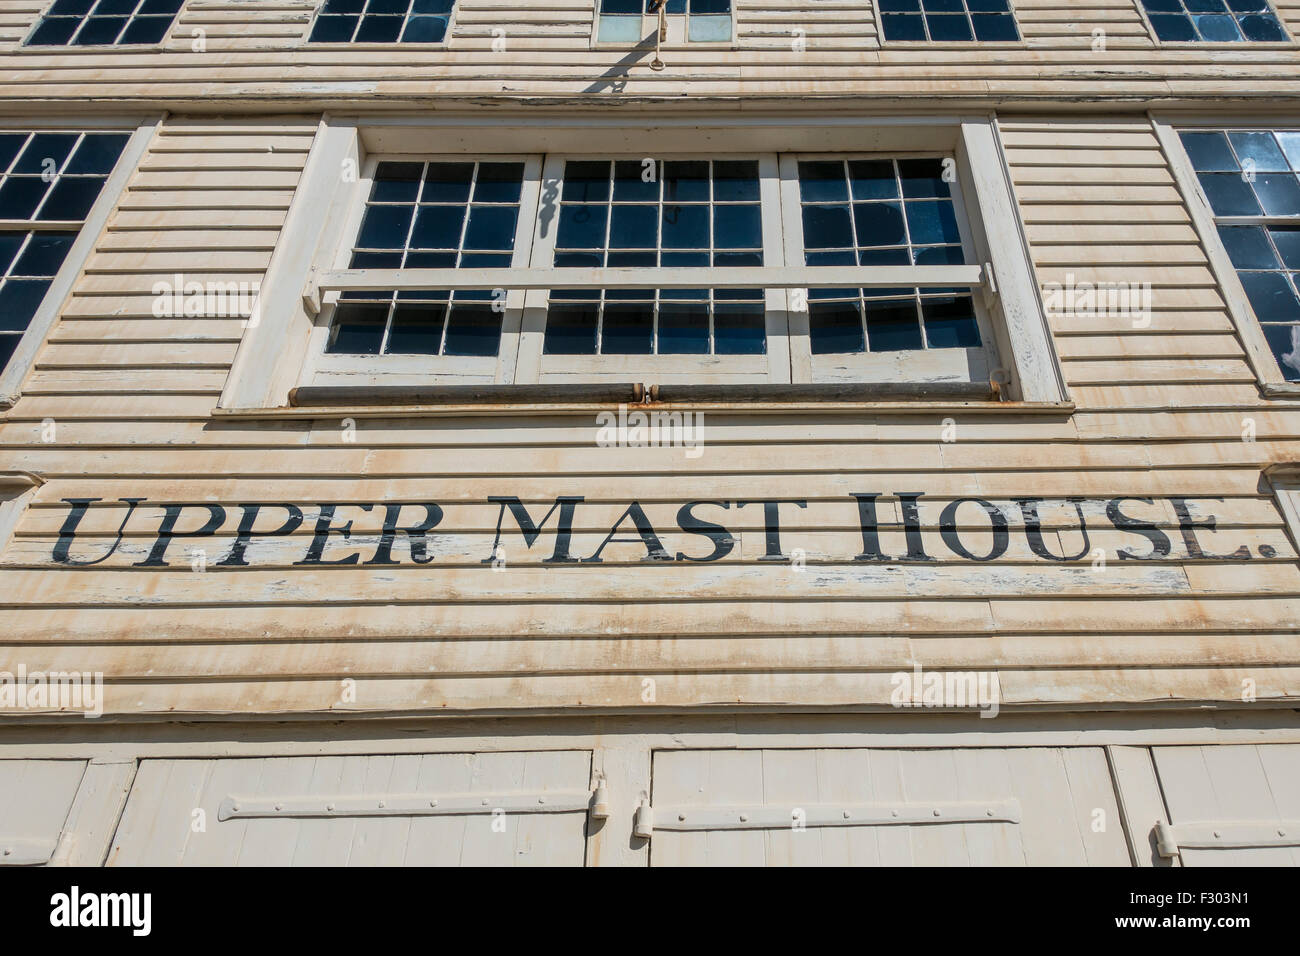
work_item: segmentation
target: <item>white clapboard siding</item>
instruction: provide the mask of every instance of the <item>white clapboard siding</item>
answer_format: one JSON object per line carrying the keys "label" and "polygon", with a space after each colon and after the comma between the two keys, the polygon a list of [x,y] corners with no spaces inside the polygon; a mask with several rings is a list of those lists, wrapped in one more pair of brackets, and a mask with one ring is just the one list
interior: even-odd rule
{"label": "white clapboard siding", "polygon": [[[167,39],[153,49],[27,49],[12,56],[44,6],[32,0],[3,0],[0,4],[0,101],[20,110],[34,84],[41,86],[43,102],[84,102],[90,97],[184,108],[244,107],[250,102],[384,108],[491,96],[564,106],[576,97],[594,94],[612,101],[664,97],[681,109],[741,97],[797,104],[804,97],[898,98],[931,104],[943,100],[991,105],[1108,95],[1188,102],[1210,102],[1230,80],[1237,98],[1271,102],[1293,93],[1300,51],[1280,44],[1210,53],[1195,47],[1162,48],[1159,53],[1134,0],[1097,0],[1068,4],[1055,0],[1019,0],[1015,5],[1023,43],[997,45],[994,58],[978,46],[893,44],[882,39],[871,0],[735,0],[735,43],[667,49],[663,72],[649,71],[650,49],[593,48],[594,0],[552,0],[544,4],[496,0],[459,0],[447,45],[419,48],[309,45],[305,42],[317,4],[311,0],[189,0]],[[1284,0],[1275,4],[1294,34],[1300,27],[1300,2]]]}
{"label": "white clapboard siding", "polygon": [[[582,866],[585,856],[586,809],[556,813],[490,812],[504,799],[526,795],[543,801],[548,794],[585,797],[590,788],[591,753],[579,751],[519,752],[217,759],[154,759],[142,761],[108,858],[108,865],[275,866]],[[329,816],[295,816],[289,805],[283,818],[223,816],[222,807],[232,797],[272,804],[299,801],[318,809],[364,797],[368,811],[415,800],[425,808],[433,801],[473,796],[480,812],[453,815],[345,813]],[[192,826],[196,809],[204,812],[205,829]]]}
{"label": "white clapboard siding", "polygon": [[[1113,785],[1103,749],[1042,747],[909,750],[872,749],[659,751],[654,754],[652,803],[655,821],[670,827],[691,820],[700,811],[751,817],[765,811],[791,821],[802,811],[807,829],[796,829],[792,822],[766,829],[654,830],[650,853],[651,866],[1083,866],[1128,866],[1130,861],[1121,826],[1093,827],[1098,810],[1109,820],[1119,820]],[[822,827],[813,824],[818,807],[845,818],[875,810],[924,813],[932,821],[923,825],[888,824]],[[943,822],[942,815],[959,813],[961,804],[967,816],[983,816],[994,808],[1014,807],[1018,821]]]}

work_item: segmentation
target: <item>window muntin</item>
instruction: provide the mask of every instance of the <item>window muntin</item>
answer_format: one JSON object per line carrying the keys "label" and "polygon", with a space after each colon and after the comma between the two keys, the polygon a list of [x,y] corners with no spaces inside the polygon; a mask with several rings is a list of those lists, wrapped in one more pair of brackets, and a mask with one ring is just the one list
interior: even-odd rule
{"label": "window muntin", "polygon": [[[571,160],[566,163],[553,265],[557,267],[755,267],[763,265],[759,164],[756,160],[702,160],[667,161],[605,160]],[[567,290],[551,291],[544,350],[548,354],[762,354],[765,350],[763,290]]]}
{"label": "window muntin", "polygon": [[[808,265],[962,265],[967,260],[951,188],[944,176],[945,158],[889,158],[800,160],[798,167],[804,262]],[[979,348],[981,341],[973,298],[967,291],[955,289],[809,289],[809,327],[811,352],[817,354],[907,351],[942,348]]]}
{"label": "window muntin", "polygon": [[90,211],[129,138],[127,134],[54,130],[37,132],[0,131],[0,369],[7,365],[78,235],[78,229]]}
{"label": "window muntin", "polygon": [[1300,381],[1300,130],[1227,130],[1182,131],[1180,138],[1215,218],[1216,228],[1272,352],[1286,381]]}
{"label": "window muntin", "polygon": [[324,0],[309,36],[309,42],[334,43],[445,43],[455,0]]}
{"label": "window muntin", "polygon": [[[510,267],[517,234],[525,164],[521,161],[381,162],[377,165],[349,266],[382,269]],[[503,317],[491,291],[387,291],[342,292],[326,350],[330,353],[374,355],[382,354],[494,356],[498,355]]]}
{"label": "window muntin", "polygon": [[1267,0],[1140,0],[1159,41],[1167,42],[1287,42],[1288,36]]}
{"label": "window muntin", "polygon": [[182,5],[184,0],[56,0],[39,21],[25,44],[29,46],[145,45],[158,43],[164,39]]}
{"label": "window muntin", "polygon": [[1009,0],[878,0],[877,6],[885,41],[942,42],[1013,42],[1021,40]]}

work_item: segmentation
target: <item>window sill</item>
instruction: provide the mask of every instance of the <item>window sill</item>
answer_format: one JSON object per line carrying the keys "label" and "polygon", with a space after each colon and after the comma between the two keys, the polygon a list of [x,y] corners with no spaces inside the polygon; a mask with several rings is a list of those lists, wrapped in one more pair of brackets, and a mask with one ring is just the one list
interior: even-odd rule
{"label": "window sill", "polygon": [[302,386],[290,393],[291,406],[274,408],[214,408],[213,418],[296,420],[341,416],[356,418],[400,418],[464,416],[590,414],[620,403],[658,410],[686,409],[743,414],[810,412],[837,414],[889,413],[898,414],[968,413],[1069,418],[1075,410],[1075,403],[997,401],[988,385],[956,382],[923,385],[876,383],[813,385],[669,385],[653,387],[649,403],[644,388],[638,385],[512,385],[417,387],[393,386]]}
{"label": "window sill", "polygon": [[1290,399],[1300,399],[1300,382],[1267,382],[1260,387],[1265,398],[1285,400]]}

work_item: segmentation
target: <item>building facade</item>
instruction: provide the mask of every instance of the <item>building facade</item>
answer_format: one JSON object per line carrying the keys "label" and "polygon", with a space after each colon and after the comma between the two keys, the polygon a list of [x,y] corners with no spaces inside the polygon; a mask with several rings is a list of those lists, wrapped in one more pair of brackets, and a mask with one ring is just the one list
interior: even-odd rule
{"label": "building facade", "polygon": [[1300,0],[669,0],[661,12],[638,0],[3,0],[0,4],[0,352],[0,635],[0,847],[8,864],[1051,864],[1137,866],[1300,863]]}

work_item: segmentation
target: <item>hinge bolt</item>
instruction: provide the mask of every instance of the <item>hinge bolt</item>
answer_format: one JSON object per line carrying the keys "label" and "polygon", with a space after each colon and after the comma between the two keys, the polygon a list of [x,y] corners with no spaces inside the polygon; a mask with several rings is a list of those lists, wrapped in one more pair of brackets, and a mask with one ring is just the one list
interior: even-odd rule
{"label": "hinge bolt", "polygon": [[743,813],[739,815],[740,822],[746,822],[749,818],[748,814]]}
{"label": "hinge bolt", "polygon": [[941,812],[938,808],[933,811],[933,815],[936,817],[940,817],[941,816]]}
{"label": "hinge bolt", "polygon": [[685,821],[686,819],[686,815],[684,814],[679,814],[678,817],[679,821]]}

